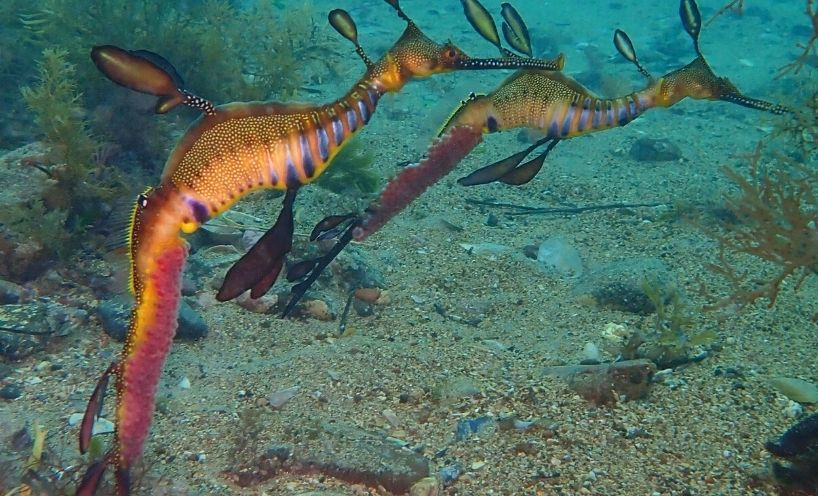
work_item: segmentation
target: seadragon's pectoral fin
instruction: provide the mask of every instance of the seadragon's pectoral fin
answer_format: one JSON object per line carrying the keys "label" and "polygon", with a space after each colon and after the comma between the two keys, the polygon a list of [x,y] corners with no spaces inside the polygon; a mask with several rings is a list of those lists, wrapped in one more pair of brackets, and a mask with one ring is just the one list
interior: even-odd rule
{"label": "seadragon's pectoral fin", "polygon": [[297,189],[287,189],[281,213],[272,228],[266,232],[252,248],[228,270],[223,283],[217,294],[217,300],[222,301],[227,301],[237,297],[249,289],[251,298],[258,298],[264,295],[274,284],[282,268],[286,255],[291,251],[294,230],[293,207]]}
{"label": "seadragon's pectoral fin", "polygon": [[[461,186],[471,186],[500,181],[505,183],[519,185],[529,181],[539,170],[546,155],[556,144],[557,139],[546,137],[539,140],[525,149],[501,160],[479,169],[457,180]],[[549,145],[544,154],[520,166],[519,165],[533,150],[550,141]],[[539,159],[539,166],[536,164]]]}

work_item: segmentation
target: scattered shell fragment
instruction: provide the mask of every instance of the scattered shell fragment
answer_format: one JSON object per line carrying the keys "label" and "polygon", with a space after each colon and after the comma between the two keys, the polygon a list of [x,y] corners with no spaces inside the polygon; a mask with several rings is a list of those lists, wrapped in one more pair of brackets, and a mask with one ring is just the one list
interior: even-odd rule
{"label": "scattered shell fragment", "polygon": [[191,383],[188,377],[186,376],[182,378],[178,384],[179,389],[190,389],[191,385]]}

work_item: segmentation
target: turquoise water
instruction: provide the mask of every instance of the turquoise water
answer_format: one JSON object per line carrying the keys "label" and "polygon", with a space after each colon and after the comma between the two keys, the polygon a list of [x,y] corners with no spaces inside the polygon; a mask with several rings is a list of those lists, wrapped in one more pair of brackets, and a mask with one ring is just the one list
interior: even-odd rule
{"label": "turquoise water", "polygon": [[[133,494],[448,494],[760,495],[816,493],[815,435],[798,434],[806,452],[781,458],[764,446],[815,413],[816,393],[816,160],[816,56],[808,51],[797,70],[781,70],[800,56],[814,29],[801,1],[745,0],[743,15],[730,11],[713,18],[721,2],[702,1],[701,51],[716,75],[729,78],[745,95],[794,108],[794,114],[775,115],[721,101],[686,100],[668,109],[653,109],[626,126],[561,141],[529,184],[460,186],[457,179],[526,148],[545,134],[526,128],[488,135],[446,176],[364,241],[350,243],[315,282],[289,318],[280,317],[295,283],[280,278],[264,298],[218,302],[215,296],[229,268],[273,225],[282,209],[281,191],[254,191],[189,237],[178,332],[157,387],[155,413],[141,460],[131,469]],[[244,100],[322,105],[345,95],[366,70],[350,44],[329,27],[327,13],[341,7],[354,19],[362,49],[377,62],[407,26],[385,2],[159,2],[86,4],[64,0],[35,5],[13,0],[0,7],[0,101],[6,110],[0,134],[0,494],[31,487],[34,494],[72,494],[93,458],[115,445],[118,420],[113,380],[100,416],[92,456],[78,452],[79,423],[99,376],[112,361],[120,360],[132,305],[125,233],[137,195],[162,184],[166,159],[200,113],[186,107],[155,116],[156,97],[117,86],[101,74],[88,57],[93,46],[110,44],[160,54],[176,69],[185,89],[218,105]],[[434,136],[462,99],[500,87],[513,70],[441,73],[382,96],[365,126],[316,183],[300,187],[294,208],[294,241],[285,267],[326,254],[333,241],[309,241],[311,228],[328,215],[365,211],[389,180],[433,152]],[[622,97],[649,84],[612,46],[615,28],[627,32],[644,67],[656,77],[677,69],[696,57],[674,1],[514,1],[528,26],[535,57],[566,56],[564,73],[603,98]],[[403,1],[400,6],[429,39],[452,42],[472,57],[495,57],[498,50],[473,31],[459,1]],[[115,477],[109,468],[98,494],[113,494]],[[500,1],[484,4],[500,24]]]}

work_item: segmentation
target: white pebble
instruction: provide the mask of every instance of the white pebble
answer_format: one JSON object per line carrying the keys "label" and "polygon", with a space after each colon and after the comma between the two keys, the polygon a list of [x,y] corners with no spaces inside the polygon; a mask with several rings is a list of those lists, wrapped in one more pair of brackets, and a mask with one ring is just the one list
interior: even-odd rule
{"label": "white pebble", "polygon": [[583,357],[585,361],[590,362],[601,362],[601,354],[599,348],[592,342],[587,342],[584,347],[583,353]]}
{"label": "white pebble", "polygon": [[[109,433],[114,431],[114,423],[104,418],[100,417],[95,422],[92,431],[92,435]],[[80,423],[84,417],[84,413],[75,413],[69,416],[68,421],[68,426],[74,426]]]}
{"label": "white pebble", "polygon": [[791,418],[795,418],[799,416],[803,413],[804,409],[800,403],[790,400],[788,405],[784,408],[783,413]]}
{"label": "white pebble", "polygon": [[187,376],[186,376],[181,379],[181,380],[178,385],[179,388],[184,389],[190,389],[191,385],[190,381]]}

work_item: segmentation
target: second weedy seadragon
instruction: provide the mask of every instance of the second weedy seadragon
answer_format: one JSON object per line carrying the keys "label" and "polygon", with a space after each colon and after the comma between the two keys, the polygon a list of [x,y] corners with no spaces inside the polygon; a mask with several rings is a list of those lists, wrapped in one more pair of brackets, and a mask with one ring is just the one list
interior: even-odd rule
{"label": "second weedy seadragon", "polygon": [[372,62],[358,43],[356,25],[345,11],[338,9],[329,13],[330,24],[355,45],[356,51],[368,68],[363,76],[342,98],[322,106],[263,102],[233,103],[217,106],[187,91],[174,67],[160,55],[145,51],[129,51],[109,45],[94,48],[90,56],[103,74],[113,81],[132,90],[157,96],[156,112],[163,113],[183,104],[200,110],[203,114],[184,134],[167,161],[160,184],[137,197],[128,235],[131,265],[131,288],[136,300],[125,345],[119,359],[110,365],[98,382],[87,406],[79,434],[81,452],[88,450],[95,418],[99,416],[109,378],[114,375],[117,396],[114,439],[109,452],[88,469],[78,489],[78,495],[94,494],[108,465],[115,465],[117,494],[129,493],[131,469],[142,452],[153,416],[156,387],[175,332],[180,293],[180,279],[188,248],[180,233],[193,233],[201,224],[223,213],[248,193],[264,188],[285,189],[284,208],[271,230],[230,270],[218,295],[221,300],[231,299],[249,289],[253,298],[262,295],[272,286],[291,247],[293,231],[293,205],[298,188],[315,180],[326,168],[343,145],[368,123],[384,93],[399,91],[411,79],[449,71],[530,67],[553,71],[561,68],[562,57],[547,61],[508,55],[492,59],[470,58],[451,43],[439,44],[430,39],[404,14],[397,0],[386,0],[408,24],[402,36],[378,62]]}
{"label": "second weedy seadragon", "polygon": [[[316,225],[313,237],[323,237],[325,231],[336,236],[335,222],[346,221],[346,229],[331,250],[313,262],[314,268],[306,279],[296,284],[288,308],[292,309],[295,300],[302,295],[331,261],[352,240],[361,241],[378,230],[428,188],[447,174],[479,143],[481,134],[525,128],[541,131],[546,136],[524,150],[478,170],[459,180],[460,184],[468,186],[498,181],[515,185],[525,184],[539,172],[548,153],[562,140],[624,126],[650,109],[671,106],[686,98],[724,101],[775,114],[790,112],[785,107],[745,96],[727,79],[715,75],[700,50],[698,41],[701,28],[701,16],[695,0],[681,0],[679,11],[683,27],[692,39],[697,56],[692,62],[659,78],[654,78],[640,63],[630,39],[622,30],[615,30],[614,45],[650,82],[644,89],[616,98],[601,98],[562,72],[523,69],[508,77],[497,89],[486,95],[472,95],[461,103],[442,128],[438,139],[430,146],[426,158],[417,165],[407,167],[387,185],[379,199],[371,205],[363,215],[331,216]],[[495,45],[500,46],[496,27],[490,15],[476,0],[461,0],[467,17],[478,32]],[[503,4],[503,32],[510,45],[522,53],[529,53],[527,30],[516,12],[511,13]],[[545,144],[545,149],[534,158],[520,165],[527,156]]]}
{"label": "second weedy seadragon", "polygon": [[[547,155],[560,141],[591,133],[605,131],[624,126],[653,108],[668,108],[687,98],[706,100],[724,101],[775,114],[783,114],[790,111],[785,107],[745,96],[726,78],[717,76],[707,62],[699,47],[701,16],[695,0],[681,0],[679,12],[683,26],[692,39],[697,57],[691,62],[658,78],[654,77],[640,64],[630,38],[621,30],[615,30],[614,44],[621,55],[633,64],[649,81],[645,88],[620,97],[604,98],[597,96],[578,82],[561,72],[548,72],[536,70],[521,70],[506,79],[497,89],[486,95],[471,95],[453,114],[443,128],[444,132],[454,127],[466,125],[482,129],[487,134],[518,128],[534,129],[543,133],[544,137],[524,150],[478,170],[459,180],[460,184],[468,186],[497,181],[514,185],[526,184],[539,172]],[[521,165],[522,161],[537,148],[544,145],[545,149],[534,158]]]}

